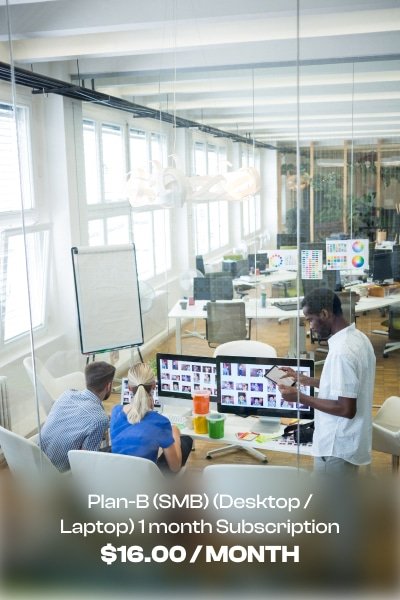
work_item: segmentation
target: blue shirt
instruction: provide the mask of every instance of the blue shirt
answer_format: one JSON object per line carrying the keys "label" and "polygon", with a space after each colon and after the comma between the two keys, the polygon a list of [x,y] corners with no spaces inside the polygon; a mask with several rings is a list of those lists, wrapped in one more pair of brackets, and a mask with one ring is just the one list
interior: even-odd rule
{"label": "blue shirt", "polygon": [[129,422],[121,404],[113,408],[111,415],[110,432],[112,452],[115,453],[135,456],[149,459],[156,463],[158,454],[159,448],[169,448],[174,442],[171,424],[167,418],[154,411],[149,411],[140,422],[133,424]]}
{"label": "blue shirt", "polygon": [[67,390],[55,402],[41,430],[41,447],[44,452],[59,471],[69,470],[68,451],[74,449],[81,449],[98,451],[105,432],[108,427],[109,421],[99,397],[87,389],[82,391],[72,390]]}

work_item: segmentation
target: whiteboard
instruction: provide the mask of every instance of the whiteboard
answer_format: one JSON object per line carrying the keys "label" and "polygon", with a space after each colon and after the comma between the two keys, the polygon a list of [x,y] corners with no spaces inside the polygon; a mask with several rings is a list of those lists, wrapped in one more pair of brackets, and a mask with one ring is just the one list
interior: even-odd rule
{"label": "whiteboard", "polygon": [[92,354],[109,350],[135,346],[143,344],[143,330],[135,250],[134,244],[87,247],[73,247],[71,250],[79,326],[81,348],[82,354]]}

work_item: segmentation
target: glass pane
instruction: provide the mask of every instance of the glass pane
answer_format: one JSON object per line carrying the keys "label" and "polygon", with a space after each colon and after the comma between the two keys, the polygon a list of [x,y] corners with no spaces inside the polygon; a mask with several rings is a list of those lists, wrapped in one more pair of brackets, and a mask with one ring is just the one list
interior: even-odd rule
{"label": "glass pane", "polygon": [[171,249],[170,226],[170,214],[168,210],[158,210],[153,212],[154,226],[154,233],[155,270],[156,274],[160,274],[170,269],[171,267]]}
{"label": "glass pane", "polygon": [[195,206],[194,212],[195,218],[196,254],[204,254],[209,251],[208,228],[208,208],[207,204],[203,203]]}
{"label": "glass pane", "polygon": [[208,145],[208,152],[207,156],[208,164],[208,174],[211,175],[217,175],[219,171],[218,166],[218,160],[217,147],[213,145]]}
{"label": "glass pane", "polygon": [[129,135],[130,161],[130,170],[141,168],[145,168],[147,171],[149,167],[149,155],[147,147],[146,132],[139,130],[130,129]]}
{"label": "glass pane", "polygon": [[207,175],[207,169],[206,152],[204,143],[196,142],[194,148],[194,171],[196,175]]}
{"label": "glass pane", "polygon": [[219,201],[219,209],[220,231],[220,247],[226,246],[229,242],[229,208],[228,201]]}
{"label": "glass pane", "polygon": [[85,170],[86,196],[87,204],[93,204],[101,202],[101,194],[98,173],[98,159],[95,122],[84,120],[83,125],[84,152]]}
{"label": "glass pane", "polygon": [[[151,144],[150,149],[151,157],[151,161],[157,161],[161,167],[167,167],[167,160],[166,137],[160,134],[152,133],[151,136]],[[153,170],[151,167],[151,171]]]}
{"label": "glass pane", "polygon": [[220,231],[219,208],[219,202],[211,202],[209,205],[209,217],[210,239],[210,249],[214,250],[220,247]]}
{"label": "glass pane", "polygon": [[104,194],[104,200],[108,202],[116,201],[121,199],[123,187],[126,180],[125,161],[123,150],[123,139],[121,127],[114,125],[103,125],[102,128],[103,176]]}
{"label": "glass pane", "polygon": [[[1,166],[0,175],[0,212],[16,211],[21,209],[21,191],[20,182],[22,187],[22,196],[25,210],[33,207],[32,177],[30,158],[28,149],[29,145],[28,124],[27,119],[28,115],[27,109],[19,107],[16,110],[16,122],[12,106],[5,104],[0,104],[0,162]],[[16,128],[18,129],[19,152],[21,163],[21,182],[18,156],[17,133]]]}
{"label": "glass pane", "polygon": [[89,245],[92,246],[100,245],[104,245],[105,241],[104,236],[104,223],[102,219],[98,219],[94,220],[90,220],[88,224],[88,231]]}
{"label": "glass pane", "polygon": [[[7,257],[4,270],[5,280],[4,342],[29,331],[30,319],[24,241],[23,234],[9,236],[6,253]],[[26,238],[26,245],[29,280],[30,306],[33,328],[43,325],[45,309],[45,287],[47,279],[48,249],[48,231],[27,233]]]}
{"label": "glass pane", "polygon": [[141,213],[135,213],[134,220],[133,229],[137,263],[139,279],[148,279],[154,275],[154,246],[152,222],[152,213],[145,212]]}
{"label": "glass pane", "polygon": [[111,245],[116,244],[124,244],[129,243],[129,217],[124,215],[119,216],[111,217],[106,220],[107,226],[107,244]]}

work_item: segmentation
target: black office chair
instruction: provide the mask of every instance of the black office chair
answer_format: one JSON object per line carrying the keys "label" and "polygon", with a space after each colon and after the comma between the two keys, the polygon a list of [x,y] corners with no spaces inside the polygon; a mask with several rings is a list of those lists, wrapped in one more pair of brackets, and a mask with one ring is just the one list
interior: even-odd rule
{"label": "black office chair", "polygon": [[388,354],[393,351],[400,350],[400,302],[395,304],[394,304],[389,307],[388,326],[388,335],[389,341],[385,345],[383,352],[383,357],[388,359]]}
{"label": "black office chair", "polygon": [[248,328],[246,318],[244,302],[208,302],[207,307],[206,338],[210,347],[215,347],[221,344],[229,341],[250,339],[251,335],[251,319],[248,320]]}

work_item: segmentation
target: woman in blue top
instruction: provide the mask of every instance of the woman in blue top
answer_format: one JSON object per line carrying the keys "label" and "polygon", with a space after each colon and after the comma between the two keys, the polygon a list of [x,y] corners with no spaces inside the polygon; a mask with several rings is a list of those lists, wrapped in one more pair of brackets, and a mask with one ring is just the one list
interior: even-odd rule
{"label": "woman in blue top", "polygon": [[[150,366],[144,363],[139,363],[130,368],[128,375],[128,386],[133,395],[130,404],[115,406],[111,414],[110,431],[112,452],[116,453],[136,456],[152,460],[162,469],[178,472],[185,463],[191,450],[193,442],[191,436],[181,436],[178,428],[171,425],[170,421],[164,416],[153,411],[153,393],[156,384],[153,372]],[[162,454],[158,458],[159,448],[163,450]]]}

